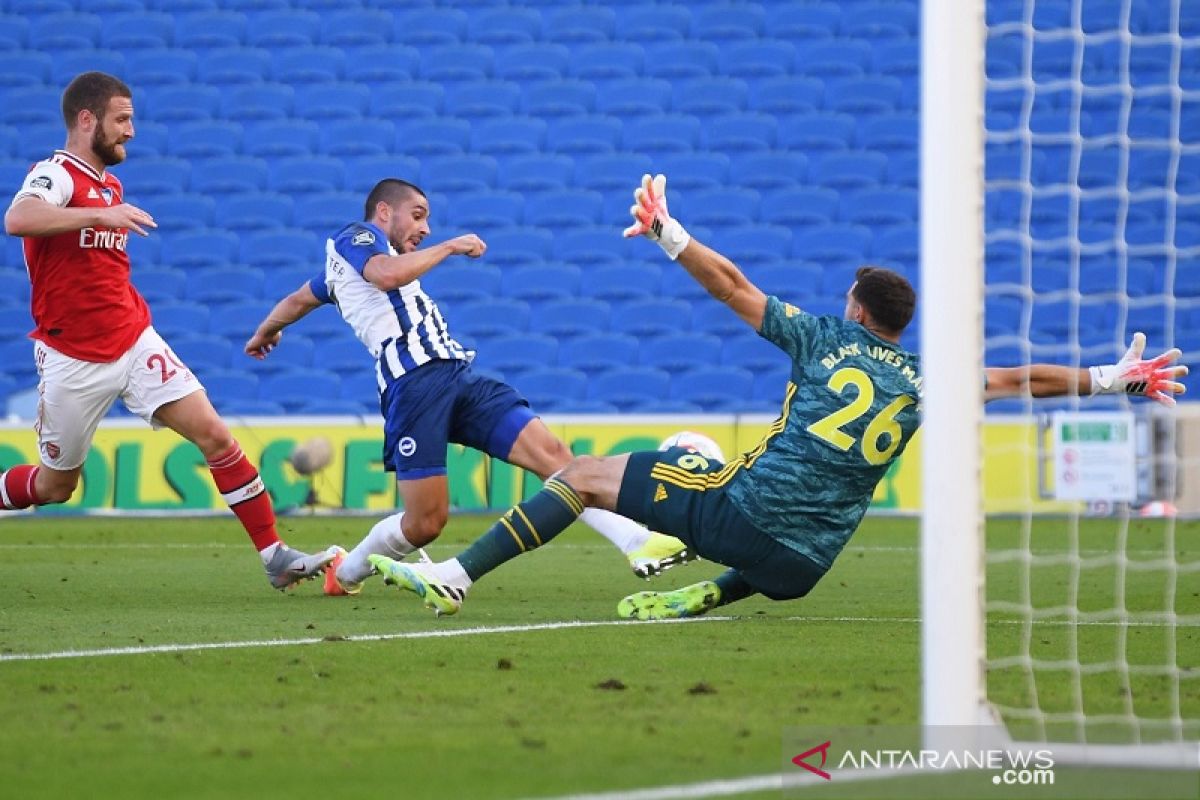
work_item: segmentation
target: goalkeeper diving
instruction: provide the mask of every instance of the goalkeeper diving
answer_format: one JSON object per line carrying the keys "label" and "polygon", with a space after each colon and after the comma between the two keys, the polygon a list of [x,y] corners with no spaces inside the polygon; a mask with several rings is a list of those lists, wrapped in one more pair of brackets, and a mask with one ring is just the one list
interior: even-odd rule
{"label": "goalkeeper diving", "polygon": [[[780,415],[756,447],[725,464],[679,447],[605,457],[577,456],[536,494],[513,508],[455,558],[435,563],[406,564],[378,555],[370,560],[386,581],[413,592],[440,614],[456,613],[473,583],[511,558],[548,543],[590,507],[607,509],[682,540],[700,556],[730,568],[720,576],[672,591],[635,593],[619,601],[619,617],[656,619],[694,616],[758,593],[777,601],[803,597],[822,579],[861,522],[878,482],[902,453],[920,424],[922,379],[919,355],[902,349],[899,338],[914,316],[916,293],[902,274],[865,265],[847,291],[844,317],[811,315],[795,305],[763,293],[727,258],[695,239],[668,212],[665,175],[646,176],[634,193],[633,222],[623,234],[648,237],[710,293],[792,361]],[[1173,405],[1188,369],[1175,363],[1182,353],[1177,349],[1144,360],[1145,336],[1137,332],[1128,351],[1116,364],[1080,369],[1044,364],[985,370],[984,398],[1124,393]]]}

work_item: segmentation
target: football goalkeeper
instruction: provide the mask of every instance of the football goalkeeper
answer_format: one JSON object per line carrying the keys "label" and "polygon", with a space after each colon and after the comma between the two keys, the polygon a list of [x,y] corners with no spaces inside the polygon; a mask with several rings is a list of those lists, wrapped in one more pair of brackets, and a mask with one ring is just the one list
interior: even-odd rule
{"label": "football goalkeeper", "polygon": [[[844,318],[812,315],[761,291],[728,259],[694,239],[668,214],[664,176],[644,177],[631,211],[635,221],[624,233],[654,240],[704,287],[793,360],[781,414],[758,446],[725,465],[677,448],[604,457],[578,457],[548,481],[539,493],[512,509],[456,558],[440,563],[405,564],[377,555],[370,560],[388,581],[417,594],[439,613],[456,613],[472,583],[514,556],[549,542],[590,506],[608,509],[680,538],[701,556],[731,568],[715,579],[664,592],[642,592],[624,598],[617,606],[621,617],[651,619],[694,616],[757,593],[779,601],[805,596],[826,573],[865,515],[877,484],[919,427],[922,380],[918,355],[901,349],[898,339],[913,317],[916,295],[906,278],[890,270],[863,266],[847,293]],[[1172,364],[1182,353],[1175,349],[1151,360],[1142,360],[1146,337],[1138,332],[1127,354],[1115,365],[1080,370],[1050,365],[985,370],[987,399],[1029,392],[1036,396],[1109,393],[1143,395],[1170,405],[1185,388],[1177,381],[1188,369]]]}

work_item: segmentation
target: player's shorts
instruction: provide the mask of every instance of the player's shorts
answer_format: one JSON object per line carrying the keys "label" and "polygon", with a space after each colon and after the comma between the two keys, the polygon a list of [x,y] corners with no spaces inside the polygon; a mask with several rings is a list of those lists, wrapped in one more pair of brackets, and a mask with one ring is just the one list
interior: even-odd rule
{"label": "player's shorts", "polygon": [[826,572],[824,568],[761,531],[730,501],[726,487],[706,478],[725,466],[682,448],[671,448],[665,451],[639,452],[630,455],[619,493],[616,511],[655,530],[675,536],[693,548],[701,557],[733,568],[758,592],[774,600],[794,599],[805,596]]}
{"label": "player's shorts", "polygon": [[148,327],[126,353],[113,362],[97,363],[72,358],[41,341],[35,341],[34,354],[40,376],[38,420],[35,425],[42,463],[54,469],[70,470],[81,466],[85,460],[97,427],[118,396],[131,413],[140,417],[156,429],[162,427],[152,418],[160,407],[204,388],[198,380],[152,327]]}
{"label": "player's shorts", "polygon": [[468,362],[459,360],[435,360],[401,376],[387,387],[381,400],[385,418],[383,458],[386,470],[395,472],[398,479],[417,479],[446,473],[446,449],[449,442],[469,446],[506,461],[519,434],[534,417],[525,399],[509,385],[474,372]]}

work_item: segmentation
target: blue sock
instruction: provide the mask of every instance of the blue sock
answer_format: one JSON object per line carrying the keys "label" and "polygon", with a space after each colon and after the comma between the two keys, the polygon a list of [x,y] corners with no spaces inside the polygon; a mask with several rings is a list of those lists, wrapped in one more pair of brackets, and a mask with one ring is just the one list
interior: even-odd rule
{"label": "blue sock", "polygon": [[456,558],[473,582],[515,556],[547,543],[574,522],[585,508],[576,492],[567,484],[558,478],[550,478],[536,495],[509,510],[487,531]]}
{"label": "blue sock", "polygon": [[720,590],[721,594],[718,605],[723,606],[745,598],[757,593],[755,589],[746,582],[739,571],[730,569],[718,576],[714,581]]}

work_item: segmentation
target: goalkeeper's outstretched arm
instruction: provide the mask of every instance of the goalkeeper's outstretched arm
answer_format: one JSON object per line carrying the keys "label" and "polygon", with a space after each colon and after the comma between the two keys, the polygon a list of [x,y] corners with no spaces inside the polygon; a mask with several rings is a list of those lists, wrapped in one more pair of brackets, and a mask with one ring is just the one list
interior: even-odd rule
{"label": "goalkeeper's outstretched arm", "polygon": [[744,275],[730,259],[692,238],[679,222],[669,216],[665,191],[667,178],[661,174],[653,178],[644,174],[641,185],[634,193],[635,204],[629,210],[635,222],[623,232],[626,237],[643,235],[659,244],[671,259],[675,260],[715,298],[728,306],[757,331],[761,328],[765,313],[767,300],[766,295]]}
{"label": "goalkeeper's outstretched arm", "polygon": [[1117,364],[1080,369],[1050,364],[1034,364],[1018,367],[985,369],[985,401],[1016,396],[1051,397],[1069,395],[1090,396],[1098,394],[1124,394],[1148,397],[1166,405],[1175,405],[1175,396],[1185,393],[1186,387],[1177,380],[1189,374],[1187,366],[1175,364],[1182,354],[1179,349],[1174,348],[1153,359],[1142,359],[1147,337],[1139,332],[1134,334],[1129,350]]}

